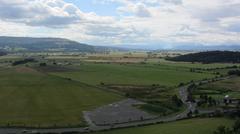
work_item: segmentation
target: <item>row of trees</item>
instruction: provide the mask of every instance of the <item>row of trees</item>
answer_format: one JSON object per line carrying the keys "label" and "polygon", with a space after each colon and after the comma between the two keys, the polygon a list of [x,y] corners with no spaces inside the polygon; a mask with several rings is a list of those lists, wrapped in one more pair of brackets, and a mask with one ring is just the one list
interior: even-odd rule
{"label": "row of trees", "polygon": [[193,62],[197,62],[208,63],[219,63],[217,62],[224,63],[240,63],[240,52],[226,51],[208,51],[206,52],[195,53],[191,54],[183,55],[171,58],[168,58],[168,60],[177,61]]}
{"label": "row of trees", "polygon": [[229,73],[227,74],[232,75],[236,75],[240,76],[240,70],[231,70],[227,72]]}
{"label": "row of trees", "polygon": [[26,59],[15,61],[12,63],[12,66],[20,65],[21,64],[25,64],[31,62],[36,62],[36,60],[32,58],[26,58]]}
{"label": "row of trees", "polygon": [[8,55],[7,54],[7,53],[1,50],[0,51],[0,56]]}

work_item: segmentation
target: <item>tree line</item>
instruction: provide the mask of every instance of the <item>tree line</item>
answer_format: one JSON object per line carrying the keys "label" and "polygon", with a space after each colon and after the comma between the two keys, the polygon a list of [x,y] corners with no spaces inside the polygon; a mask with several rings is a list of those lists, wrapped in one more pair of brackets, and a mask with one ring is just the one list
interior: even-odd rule
{"label": "tree line", "polygon": [[204,64],[213,63],[240,63],[240,52],[228,51],[206,51],[208,52],[204,52],[194,53],[188,54],[175,57],[171,57],[167,58],[167,60],[176,61],[193,62],[191,63],[197,62],[206,63]]}

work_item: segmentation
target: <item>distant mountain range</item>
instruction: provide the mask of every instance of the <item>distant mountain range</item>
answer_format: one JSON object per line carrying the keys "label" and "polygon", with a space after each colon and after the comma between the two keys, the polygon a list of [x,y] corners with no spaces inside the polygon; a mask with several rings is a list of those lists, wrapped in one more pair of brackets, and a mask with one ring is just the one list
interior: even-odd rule
{"label": "distant mountain range", "polygon": [[14,37],[0,36],[0,50],[2,50],[10,52],[33,51],[61,51],[92,52],[96,52],[117,51],[126,51],[133,50],[131,51],[144,50],[148,51],[159,50],[181,50],[198,51],[202,51],[223,50],[230,50],[239,51],[240,49],[240,44],[223,45],[207,46],[199,44],[171,44],[173,45],[165,44],[161,44],[151,45],[153,44],[145,45],[129,45],[107,46],[94,46],[62,38],[43,38],[21,37]]}
{"label": "distant mountain range", "polygon": [[157,44],[139,45],[121,45],[121,48],[123,48],[131,50],[144,50],[153,51],[168,50],[185,51],[213,51],[218,50],[222,51],[226,50],[233,51],[240,51],[240,44],[230,44],[212,45],[194,44],[188,43],[182,44],[184,43],[178,44],[170,44],[172,45],[161,43],[163,44],[159,43],[161,44]]}
{"label": "distant mountain range", "polygon": [[92,46],[85,44],[80,43],[66,39],[58,38],[39,38],[21,37],[0,37],[0,49],[2,49],[6,51],[74,51],[87,52],[91,52],[95,51],[95,50],[94,46]]}

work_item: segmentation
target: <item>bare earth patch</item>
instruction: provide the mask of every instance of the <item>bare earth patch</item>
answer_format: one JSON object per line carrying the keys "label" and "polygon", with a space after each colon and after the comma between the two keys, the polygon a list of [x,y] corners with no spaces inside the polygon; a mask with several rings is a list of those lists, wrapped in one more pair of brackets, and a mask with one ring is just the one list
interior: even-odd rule
{"label": "bare earth patch", "polygon": [[28,67],[19,67],[15,68],[16,72],[21,73],[36,73],[34,74],[39,73],[38,71]]}
{"label": "bare earth patch", "polygon": [[89,124],[93,123],[100,126],[103,125],[110,125],[126,123],[137,121],[140,121],[152,119],[156,118],[156,116],[152,115],[134,107],[134,105],[141,105],[146,103],[132,99],[126,99],[122,101],[121,101],[98,108],[93,111],[84,112],[85,119],[89,122]]}

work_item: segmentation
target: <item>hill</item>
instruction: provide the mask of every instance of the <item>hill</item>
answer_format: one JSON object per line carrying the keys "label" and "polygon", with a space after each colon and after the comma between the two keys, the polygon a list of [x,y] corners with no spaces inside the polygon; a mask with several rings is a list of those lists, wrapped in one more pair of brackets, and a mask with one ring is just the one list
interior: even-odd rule
{"label": "hill", "polygon": [[7,54],[5,51],[0,50],[0,56],[3,56]]}
{"label": "hill", "polygon": [[1,38],[0,36],[0,49],[2,49],[8,51],[70,51],[89,52],[94,52],[95,50],[94,46],[89,46],[91,45],[84,44],[74,41],[66,39],[60,38],[40,38],[22,37],[6,37],[2,36]]}
{"label": "hill", "polygon": [[170,58],[167,58],[167,60],[175,61],[192,62],[212,63],[240,63],[240,52],[226,51],[209,51],[205,52],[193,53],[179,56]]}

